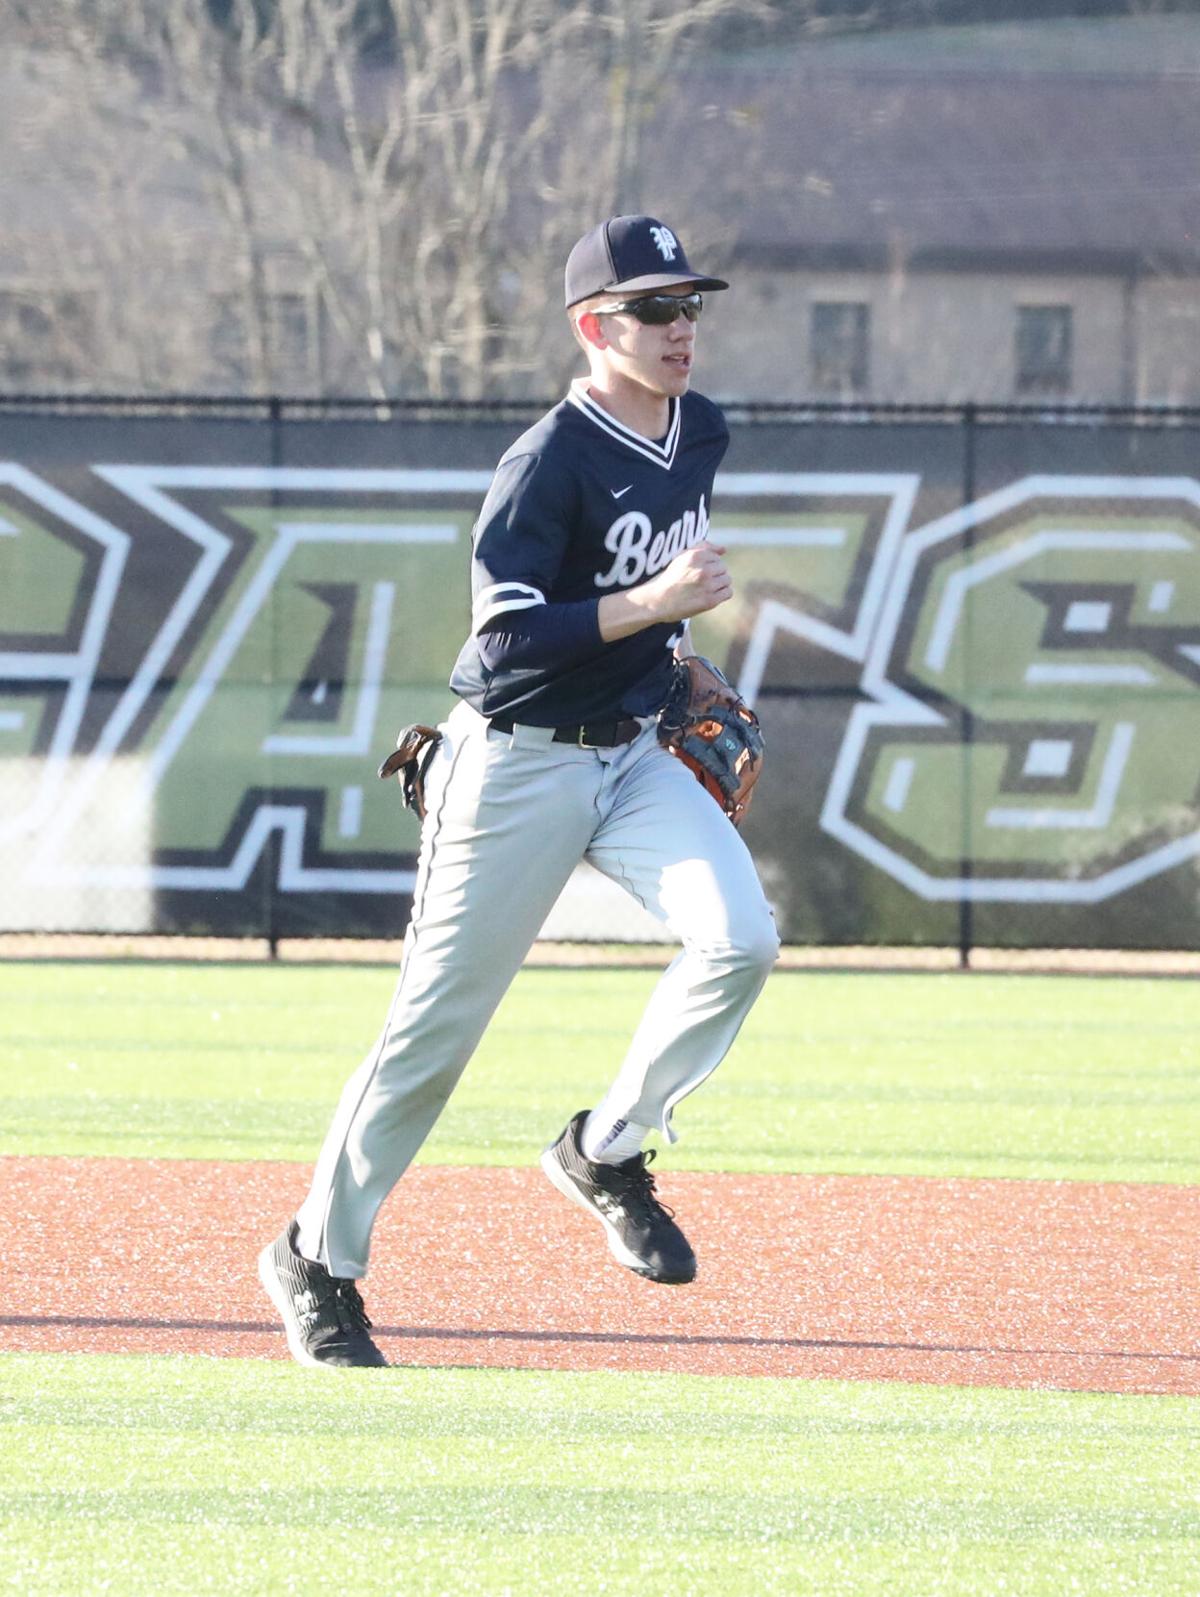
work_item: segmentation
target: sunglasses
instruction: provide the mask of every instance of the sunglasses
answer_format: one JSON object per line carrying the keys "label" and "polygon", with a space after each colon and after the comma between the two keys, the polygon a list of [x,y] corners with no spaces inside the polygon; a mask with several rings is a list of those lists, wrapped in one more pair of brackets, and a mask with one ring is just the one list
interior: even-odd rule
{"label": "sunglasses", "polygon": [[596,311],[596,315],[629,314],[644,325],[671,325],[681,314],[688,322],[695,323],[700,316],[703,308],[703,298],[701,292],[693,292],[683,296],[656,294],[604,306]]}

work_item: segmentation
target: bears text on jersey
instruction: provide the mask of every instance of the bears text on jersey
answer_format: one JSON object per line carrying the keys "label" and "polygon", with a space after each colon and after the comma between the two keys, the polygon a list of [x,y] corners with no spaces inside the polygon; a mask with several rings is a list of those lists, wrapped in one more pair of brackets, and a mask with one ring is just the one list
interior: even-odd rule
{"label": "bears text on jersey", "polygon": [[708,537],[709,521],[705,497],[701,494],[697,511],[687,510],[665,530],[654,534],[650,518],[640,511],[628,511],[612,523],[604,537],[605,546],[615,557],[609,569],[594,578],[597,588],[632,586],[663,569],[678,555],[704,541]]}

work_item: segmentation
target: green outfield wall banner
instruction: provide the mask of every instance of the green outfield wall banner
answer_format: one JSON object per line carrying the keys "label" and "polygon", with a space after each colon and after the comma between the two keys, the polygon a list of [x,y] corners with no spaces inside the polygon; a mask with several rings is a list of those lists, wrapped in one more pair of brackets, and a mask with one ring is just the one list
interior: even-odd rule
{"label": "green outfield wall banner", "polygon": [[[1200,835],[1200,476],[1195,429],[1136,420],[1047,425],[1032,419],[810,418],[801,422],[738,421],[713,506],[713,535],[727,546],[738,593],[695,634],[760,711],[769,759],[745,832],[789,942],[1197,948]],[[202,414],[38,414],[0,416],[0,928],[271,935],[399,935],[414,882],[417,824],[374,771],[403,723],[439,719],[453,703],[445,682],[468,622],[467,564],[471,526],[494,464],[521,420],[229,419]]]}

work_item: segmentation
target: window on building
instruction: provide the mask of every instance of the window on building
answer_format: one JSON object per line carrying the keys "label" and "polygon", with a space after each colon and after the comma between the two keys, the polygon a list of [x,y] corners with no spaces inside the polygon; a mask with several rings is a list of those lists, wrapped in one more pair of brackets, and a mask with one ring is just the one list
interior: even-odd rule
{"label": "window on building", "polygon": [[810,324],[810,379],[813,390],[822,395],[835,398],[860,396],[866,392],[869,379],[869,352],[870,310],[868,304],[855,302],[815,302],[811,305]]}
{"label": "window on building", "polygon": [[1163,305],[1160,299],[1147,305],[1138,355],[1139,364],[1137,398],[1139,403],[1169,405],[1200,405],[1200,305],[1189,299],[1178,303]]}
{"label": "window on building", "polygon": [[42,290],[34,287],[0,288],[0,377],[8,391],[51,392],[90,386],[96,366],[96,316],[93,296],[87,292]]}
{"label": "window on building", "polygon": [[1070,393],[1072,378],[1072,308],[1064,304],[1017,307],[1015,364],[1017,396],[1060,396]]}

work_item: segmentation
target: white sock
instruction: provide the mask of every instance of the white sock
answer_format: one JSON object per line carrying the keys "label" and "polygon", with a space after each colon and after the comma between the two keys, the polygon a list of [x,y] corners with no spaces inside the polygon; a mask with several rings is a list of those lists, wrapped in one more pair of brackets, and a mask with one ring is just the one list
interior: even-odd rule
{"label": "white sock", "polygon": [[588,1116],[580,1133],[580,1146],[584,1157],[590,1161],[614,1164],[621,1163],[637,1154],[651,1128],[621,1119],[614,1120],[606,1116],[598,1116],[598,1111],[591,1111]]}

